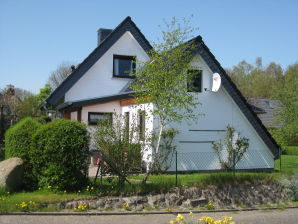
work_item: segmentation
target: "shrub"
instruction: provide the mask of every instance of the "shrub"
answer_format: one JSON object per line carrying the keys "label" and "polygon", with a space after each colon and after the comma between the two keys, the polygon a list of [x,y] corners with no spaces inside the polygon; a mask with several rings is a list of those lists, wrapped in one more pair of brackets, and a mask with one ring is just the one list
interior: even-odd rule
{"label": "shrub", "polygon": [[31,151],[32,136],[41,125],[41,124],[32,118],[28,117],[29,118],[25,118],[7,130],[5,137],[5,157],[6,159],[14,157],[18,157],[23,159],[24,163],[24,177],[23,181],[26,189],[34,188],[36,184],[36,179],[32,173],[31,155],[30,151]]}
{"label": "shrub", "polygon": [[119,178],[119,183],[121,186],[125,182],[128,172],[132,172],[141,168],[141,151],[142,145],[139,138],[136,134],[138,130],[134,122],[132,122],[129,128],[125,125],[125,117],[121,115],[113,114],[114,121],[115,122],[111,123],[110,119],[104,119],[99,122],[96,131],[95,139],[97,145],[100,149],[104,156],[104,160],[107,164],[110,171],[113,175],[117,175]]}
{"label": "shrub", "polygon": [[290,177],[284,177],[280,179],[281,184],[287,189],[291,196],[294,201],[298,201],[298,173],[296,173]]}
{"label": "shrub", "polygon": [[79,189],[87,183],[88,166],[87,161],[89,155],[88,144],[89,137],[86,128],[86,126],[78,122],[60,119],[46,124],[38,129],[33,137],[32,152],[32,162],[34,170],[33,170],[38,179],[39,187],[56,186],[63,190],[67,189],[72,190]]}
{"label": "shrub", "polygon": [[243,156],[246,152],[249,146],[249,139],[242,137],[240,137],[240,133],[236,132],[235,128],[232,127],[228,125],[226,129],[226,133],[225,138],[223,143],[220,141],[212,143],[212,147],[213,149],[216,153],[219,159],[222,169],[229,170],[235,169],[236,164],[241,160]]}

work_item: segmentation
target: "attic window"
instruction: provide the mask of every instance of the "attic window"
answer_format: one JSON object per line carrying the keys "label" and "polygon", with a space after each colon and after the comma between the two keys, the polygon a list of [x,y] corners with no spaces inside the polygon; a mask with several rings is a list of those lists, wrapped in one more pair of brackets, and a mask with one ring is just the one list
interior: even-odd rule
{"label": "attic window", "polygon": [[187,88],[188,92],[202,92],[202,70],[189,70],[188,73],[192,73],[193,77],[190,83],[187,84]]}
{"label": "attic window", "polygon": [[102,120],[107,119],[111,121],[112,124],[112,113],[108,113],[94,112],[89,112],[88,115],[88,124],[91,125],[97,125],[100,120]]}
{"label": "attic window", "polygon": [[134,73],[136,66],[135,61],[135,57],[133,56],[113,55],[113,76],[116,77],[133,78],[133,76],[131,76],[131,73]]}

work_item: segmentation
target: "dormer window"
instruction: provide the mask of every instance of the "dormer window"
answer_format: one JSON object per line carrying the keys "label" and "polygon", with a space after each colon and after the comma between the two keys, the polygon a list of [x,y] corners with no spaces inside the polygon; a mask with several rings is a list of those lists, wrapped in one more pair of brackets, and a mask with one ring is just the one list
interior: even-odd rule
{"label": "dormer window", "polygon": [[129,78],[133,78],[133,75],[132,77],[131,73],[134,73],[136,67],[135,58],[134,56],[128,56],[118,55],[114,55],[113,58],[113,75],[114,77]]}

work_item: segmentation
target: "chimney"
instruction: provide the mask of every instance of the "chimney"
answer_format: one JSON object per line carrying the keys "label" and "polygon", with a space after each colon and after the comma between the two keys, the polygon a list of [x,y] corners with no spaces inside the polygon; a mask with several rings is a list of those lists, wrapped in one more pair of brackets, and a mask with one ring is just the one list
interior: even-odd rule
{"label": "chimney", "polygon": [[98,31],[98,47],[106,38],[113,30],[111,29],[100,28]]}

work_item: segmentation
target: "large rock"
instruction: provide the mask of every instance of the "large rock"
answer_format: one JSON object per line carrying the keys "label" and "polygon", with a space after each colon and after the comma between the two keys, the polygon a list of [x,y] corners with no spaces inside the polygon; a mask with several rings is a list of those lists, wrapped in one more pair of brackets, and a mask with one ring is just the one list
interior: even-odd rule
{"label": "large rock", "polygon": [[0,162],[0,187],[5,188],[9,191],[13,191],[19,189],[22,185],[23,176],[24,172],[23,165],[23,160],[19,158],[11,158]]}

